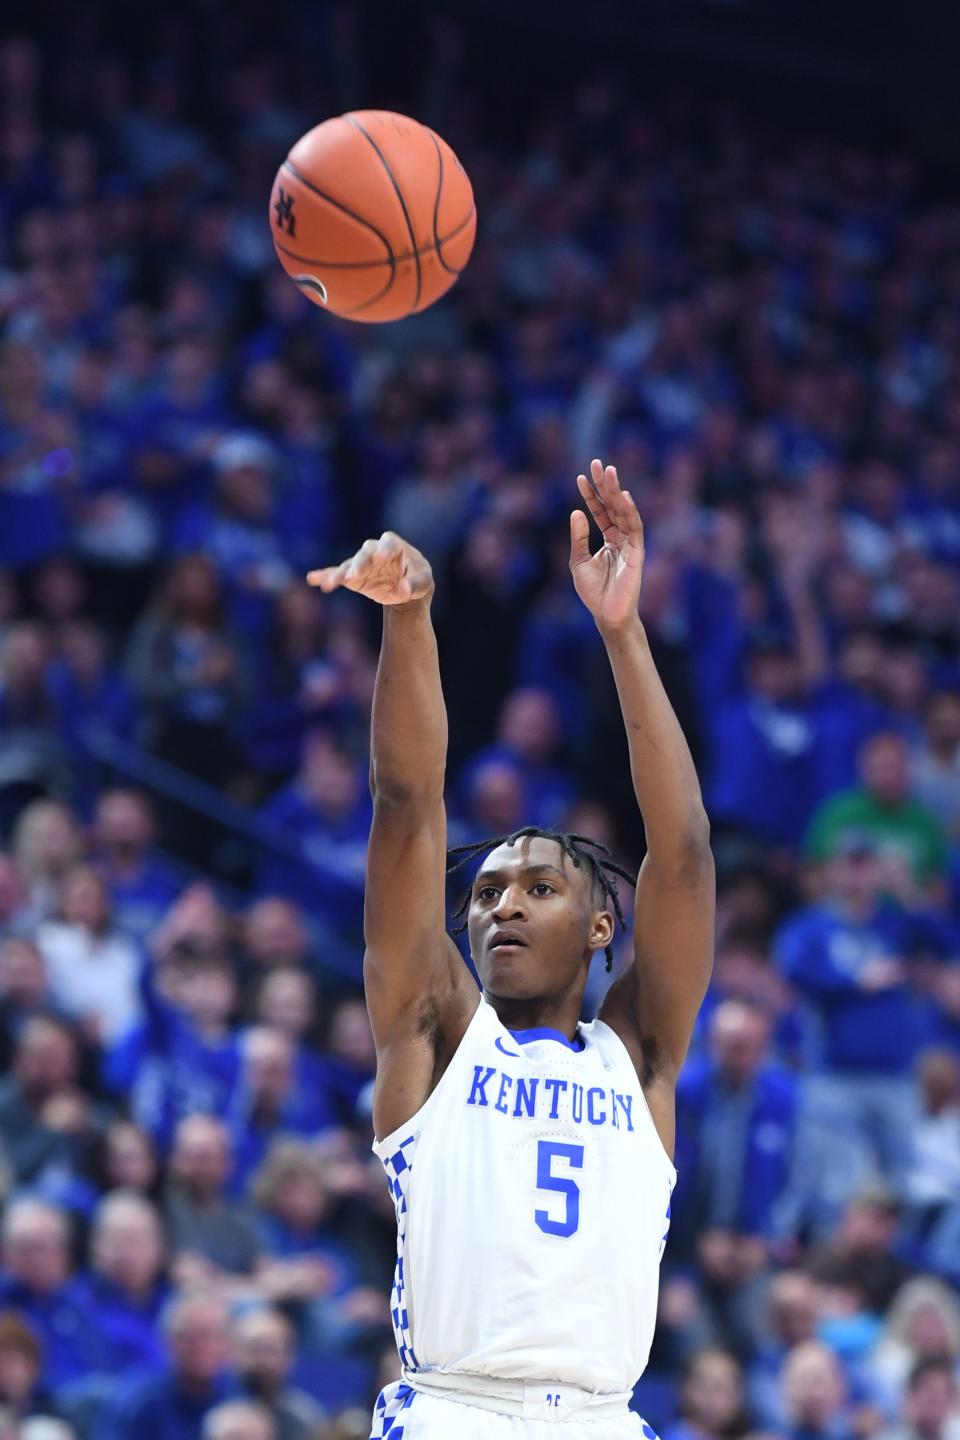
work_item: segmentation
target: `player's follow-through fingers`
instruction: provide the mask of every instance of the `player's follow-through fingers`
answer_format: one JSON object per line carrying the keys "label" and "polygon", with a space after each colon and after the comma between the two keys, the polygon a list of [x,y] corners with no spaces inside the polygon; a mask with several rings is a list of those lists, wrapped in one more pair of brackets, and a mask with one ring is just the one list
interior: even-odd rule
{"label": "player's follow-through fingers", "polygon": [[605,539],[611,539],[609,532],[620,529],[620,517],[619,502],[620,490],[615,468],[611,466],[605,467],[599,459],[594,459],[591,463],[591,479],[586,483],[595,500],[596,508],[594,515],[604,534]]}
{"label": "player's follow-through fingers", "polygon": [[607,501],[608,507],[616,517],[617,524],[625,534],[642,539],[643,533],[642,521],[631,493],[621,487],[614,467],[607,466],[604,476],[604,485],[607,492]]}
{"label": "player's follow-through fingers", "polygon": [[339,587],[343,582],[343,578],[348,562],[345,561],[338,565],[321,568],[308,573],[306,578],[309,585],[327,592]]}
{"label": "player's follow-through fingers", "polygon": [[621,527],[633,536],[638,537],[642,546],[644,533],[642,520],[632,495],[629,491],[622,491],[622,512]]}
{"label": "player's follow-through fingers", "polygon": [[621,531],[632,538],[638,537],[642,545],[643,531],[642,521],[631,493],[621,487],[616,467],[611,465],[604,466],[599,459],[595,459],[591,466],[591,473],[608,511]]}
{"label": "player's follow-through fingers", "polygon": [[370,539],[365,542],[347,564],[344,580],[345,585],[349,588],[357,588],[367,577],[374,563],[377,547],[377,541]]}
{"label": "player's follow-through fingers", "polygon": [[577,478],[578,488],[595,522],[602,531],[609,529],[613,523],[613,519],[590,480],[585,475],[581,474]]}
{"label": "player's follow-through fingers", "polygon": [[428,562],[417,550],[392,531],[385,531],[377,538],[367,539],[353,555],[339,565],[311,571],[307,576],[308,583],[326,592],[342,587],[378,600],[385,604],[398,604],[427,594],[432,586],[432,573]]}
{"label": "player's follow-through fingers", "polygon": [[610,464],[606,466],[598,459],[594,459],[591,463],[591,475],[597,491],[608,509],[612,511],[616,509],[618,498],[622,493],[616,468]]}
{"label": "player's follow-through fingers", "polygon": [[367,547],[375,547],[377,542],[368,540],[355,554],[337,565],[325,567],[309,572],[307,576],[307,583],[328,592],[350,582],[366,571],[372,550]]}

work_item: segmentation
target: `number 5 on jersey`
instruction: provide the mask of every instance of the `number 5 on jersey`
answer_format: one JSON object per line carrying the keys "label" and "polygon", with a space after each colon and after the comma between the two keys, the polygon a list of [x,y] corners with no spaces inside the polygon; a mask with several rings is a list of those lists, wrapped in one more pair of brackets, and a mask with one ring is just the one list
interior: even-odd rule
{"label": "number 5 on jersey", "polygon": [[544,1233],[568,1238],[578,1230],[580,1211],[580,1189],[572,1179],[554,1173],[553,1166],[554,1161],[567,1163],[569,1169],[583,1169],[584,1146],[540,1140],[538,1144],[537,1165],[537,1189],[559,1193],[565,1197],[565,1211],[562,1219],[553,1219],[547,1210],[539,1209],[535,1211],[535,1223]]}

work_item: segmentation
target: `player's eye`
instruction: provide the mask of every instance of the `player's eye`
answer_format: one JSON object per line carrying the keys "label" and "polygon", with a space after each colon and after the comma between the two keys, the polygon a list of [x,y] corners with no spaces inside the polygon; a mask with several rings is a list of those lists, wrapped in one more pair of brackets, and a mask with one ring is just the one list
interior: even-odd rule
{"label": "player's eye", "polygon": [[477,898],[481,900],[487,900],[492,898],[498,893],[495,887],[487,885],[481,888],[477,893]]}
{"label": "player's eye", "polygon": [[546,882],[537,882],[534,888],[535,892],[537,891],[549,893],[555,893],[553,887]]}

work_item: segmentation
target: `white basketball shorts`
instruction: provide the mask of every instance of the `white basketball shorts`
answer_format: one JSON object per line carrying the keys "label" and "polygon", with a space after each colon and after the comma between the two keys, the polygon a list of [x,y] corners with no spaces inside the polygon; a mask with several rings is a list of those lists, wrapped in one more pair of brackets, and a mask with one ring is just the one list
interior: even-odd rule
{"label": "white basketball shorts", "polygon": [[562,1390],[546,1392],[542,1398],[542,1418],[530,1418],[526,1415],[495,1413],[474,1402],[476,1397],[465,1395],[458,1399],[422,1392],[399,1380],[386,1387],[378,1397],[374,1411],[371,1440],[659,1440],[652,1428],[634,1412],[565,1415]]}

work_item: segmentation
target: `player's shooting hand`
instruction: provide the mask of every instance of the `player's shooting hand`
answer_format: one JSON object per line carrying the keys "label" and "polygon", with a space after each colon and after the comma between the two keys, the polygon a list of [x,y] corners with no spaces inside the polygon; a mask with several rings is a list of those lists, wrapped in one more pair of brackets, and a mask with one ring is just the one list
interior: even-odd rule
{"label": "player's shooting hand", "polygon": [[431,567],[423,555],[394,532],[386,531],[378,540],[368,539],[353,556],[338,565],[312,571],[307,575],[307,582],[327,593],[343,586],[383,605],[398,605],[430,596],[434,587]]}
{"label": "player's shooting hand", "polygon": [[580,510],[573,511],[570,518],[571,541],[570,566],[576,592],[601,627],[618,627],[636,618],[641,584],[644,554],[643,525],[631,494],[621,489],[616,469],[595,459],[591,465],[591,478],[578,475],[578,487],[586,506],[602,533],[604,544],[594,555],[590,551],[588,517]]}

